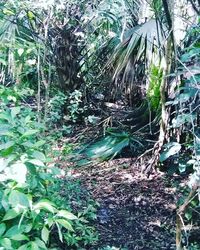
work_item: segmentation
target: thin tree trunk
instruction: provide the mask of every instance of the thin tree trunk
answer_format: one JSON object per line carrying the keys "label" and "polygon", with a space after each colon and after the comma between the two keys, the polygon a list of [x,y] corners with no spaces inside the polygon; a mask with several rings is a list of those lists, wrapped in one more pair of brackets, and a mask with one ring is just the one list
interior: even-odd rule
{"label": "thin tree trunk", "polygon": [[40,50],[39,48],[38,55],[37,70],[38,80],[38,84],[37,99],[37,106],[38,118],[38,122],[42,121],[41,120],[41,113],[40,115],[41,109],[41,86],[40,71]]}

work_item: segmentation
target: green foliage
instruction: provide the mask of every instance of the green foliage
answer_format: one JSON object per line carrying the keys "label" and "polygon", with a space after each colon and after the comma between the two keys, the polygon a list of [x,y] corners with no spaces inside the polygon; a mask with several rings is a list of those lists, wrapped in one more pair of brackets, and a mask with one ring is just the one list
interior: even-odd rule
{"label": "green foliage", "polygon": [[[71,122],[75,123],[79,119],[81,119],[81,117],[85,109],[82,104],[82,95],[81,91],[77,90],[76,90],[71,93],[65,94],[61,92],[58,92],[55,96],[51,98],[48,104],[48,111],[47,124],[51,127],[59,127],[65,123],[66,122]],[[63,130],[68,130],[66,129],[70,127],[63,126]]]}
{"label": "green foliage", "polygon": [[[127,85],[129,89],[133,89],[134,83],[138,81],[139,76],[145,76],[146,72],[145,72],[149,67],[152,63],[156,63],[155,58],[158,52],[159,42],[163,40],[162,29],[158,24],[156,20],[152,19],[145,23],[132,28],[128,30],[125,34],[124,41],[119,44],[116,48],[113,54],[109,63],[113,64],[115,69],[113,78],[117,81],[121,74],[123,76],[120,85],[121,89],[123,84],[128,83]],[[151,73],[155,73],[155,70]],[[160,77],[160,72],[158,76]]]}
{"label": "green foliage", "polygon": [[62,124],[63,120],[65,105],[66,107],[67,96],[61,92],[59,92],[53,97],[52,97],[48,103],[48,115],[47,122],[51,128],[52,127],[61,124]]}
{"label": "green foliage", "polygon": [[152,67],[150,69],[150,73],[149,86],[147,92],[147,98],[149,99],[151,107],[153,111],[159,112],[160,108],[160,87],[163,75],[163,71],[161,68],[154,65],[152,65]]}
{"label": "green foliage", "polygon": [[69,97],[69,103],[67,108],[69,112],[69,119],[73,121],[74,122],[76,122],[80,116],[83,112],[85,110],[81,107],[82,99],[82,95],[81,91],[76,90],[70,94]]}
{"label": "green foliage", "polygon": [[[70,203],[67,207],[65,202],[59,202],[63,199],[59,191],[60,189],[59,180],[56,176],[61,175],[61,171],[57,168],[48,164],[50,160],[47,156],[46,151],[46,141],[40,138],[44,130],[42,126],[35,121],[35,114],[31,109],[20,106],[10,105],[10,103],[4,103],[1,99],[0,114],[0,171],[1,189],[0,194],[1,198],[0,209],[0,246],[6,249],[51,249],[52,246],[58,246],[57,240],[68,245],[89,244],[97,238],[94,233],[94,229],[86,224],[86,217],[91,218],[89,214],[93,211],[92,214],[95,215],[95,210],[94,205],[86,205],[86,211],[80,212],[76,216],[71,212]],[[57,189],[53,189],[56,185]]]}
{"label": "green foliage", "polygon": [[[189,180],[186,188],[180,188],[182,191],[185,198],[181,199],[180,204],[184,204],[188,198],[188,193],[198,187],[197,191],[199,194],[200,180],[200,157],[199,122],[199,85],[200,83],[198,66],[200,61],[199,52],[199,25],[198,25],[191,28],[188,33],[185,40],[186,48],[184,48],[180,57],[178,70],[176,77],[181,75],[182,80],[179,85],[175,90],[175,95],[174,99],[167,102],[166,105],[171,105],[174,111],[171,115],[171,122],[168,128],[169,130],[178,132],[182,136],[178,139],[180,143],[175,142],[171,142],[164,145],[164,150],[160,156],[161,163],[171,156],[171,160],[177,160],[177,168],[181,174],[183,173],[187,174],[190,173]],[[195,213],[198,206],[199,208],[199,195],[198,197],[194,195],[190,200],[184,213],[184,220],[190,223],[198,223]],[[188,247],[188,249],[198,249],[198,245],[194,244]],[[174,155],[178,156],[176,159]]]}

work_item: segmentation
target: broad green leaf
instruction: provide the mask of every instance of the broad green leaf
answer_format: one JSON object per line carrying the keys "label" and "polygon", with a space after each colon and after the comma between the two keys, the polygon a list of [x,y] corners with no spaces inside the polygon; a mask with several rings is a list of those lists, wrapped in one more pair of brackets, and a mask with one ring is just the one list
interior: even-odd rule
{"label": "broad green leaf", "polygon": [[70,223],[67,221],[63,219],[56,219],[57,224],[58,223],[70,231],[74,231]]}
{"label": "broad green leaf", "polygon": [[29,130],[28,130],[24,133],[22,137],[26,137],[37,134],[37,133],[40,131],[35,129],[31,129]]}
{"label": "broad green leaf", "polygon": [[44,166],[44,163],[40,160],[36,159],[33,159],[26,161],[34,165],[42,167]]}
{"label": "broad green leaf", "polygon": [[4,250],[13,250],[12,243],[11,245],[11,240],[7,238],[2,238],[4,239],[0,239],[0,246],[2,246],[6,249]]}
{"label": "broad green leaf", "polygon": [[58,231],[59,238],[62,243],[63,241],[63,236],[61,230],[61,229],[58,223],[56,221],[56,224]]}
{"label": "broad green leaf", "polygon": [[44,243],[43,241],[36,237],[35,239],[35,243],[42,249],[46,249],[47,250],[47,248]]}
{"label": "broad green leaf", "polygon": [[7,230],[5,234],[5,237],[10,238],[13,236],[20,234],[21,234],[22,230],[20,229],[19,229],[18,225],[16,225],[12,227]]}
{"label": "broad green leaf", "polygon": [[28,242],[29,238],[23,234],[17,234],[15,235],[14,235],[10,238],[13,240],[18,241],[22,241],[27,240]]}
{"label": "broad green leaf", "polygon": [[4,221],[13,219],[14,218],[15,218],[21,214],[20,212],[17,212],[13,209],[9,209],[6,213],[2,220]]}
{"label": "broad green leaf", "polygon": [[49,229],[48,231],[47,227],[44,226],[41,232],[41,237],[44,242],[47,243],[49,239]]}
{"label": "broad green leaf", "polygon": [[56,216],[65,218],[66,219],[70,220],[74,220],[78,219],[77,216],[76,216],[70,212],[69,212],[65,210],[60,210],[57,214]]}
{"label": "broad green leaf", "polygon": [[30,249],[31,250],[40,250],[39,247],[36,242],[31,242]]}
{"label": "broad green leaf", "polygon": [[45,140],[41,140],[37,142],[32,146],[37,149],[38,148],[44,145],[45,145],[46,141]]}
{"label": "broad green leaf", "polygon": [[33,148],[33,144],[34,145],[31,141],[26,141],[21,144],[25,147],[32,148]]}
{"label": "broad green leaf", "polygon": [[19,205],[20,207],[24,207],[28,208],[29,206],[29,201],[27,195],[23,193],[18,191],[19,190],[12,190],[10,194],[8,200],[9,198],[9,203],[10,203],[12,207],[17,207]]}
{"label": "broad green leaf", "polygon": [[21,109],[20,107],[14,107],[12,108],[11,109],[11,115],[12,119],[16,119],[14,118],[18,115],[16,114],[19,114]]}
{"label": "broad green leaf", "polygon": [[46,161],[46,157],[45,156],[42,152],[38,151],[34,151],[32,154],[32,156],[36,159],[40,160],[41,162],[45,162]]}
{"label": "broad green leaf", "polygon": [[48,211],[52,213],[56,212],[56,210],[54,206],[55,206],[53,203],[47,200],[42,201],[38,202],[35,206],[34,204],[34,210],[39,210],[43,209]]}
{"label": "broad green leaf", "polygon": [[25,233],[29,233],[31,230],[33,226],[32,224],[28,224],[24,225],[21,225],[22,231]]}
{"label": "broad green leaf", "polygon": [[170,156],[174,155],[180,151],[181,149],[181,145],[179,143],[175,142],[171,142],[167,144],[165,144],[165,148],[164,152],[161,153],[160,157],[160,161],[162,162],[169,158]]}
{"label": "broad green leaf", "polygon": [[9,141],[0,145],[0,150],[5,150],[10,148],[15,145],[15,142],[13,141]]}
{"label": "broad green leaf", "polygon": [[4,233],[6,229],[6,227],[5,223],[1,223],[0,226],[0,235],[1,237]]}
{"label": "broad green leaf", "polygon": [[21,163],[16,163],[12,165],[11,165],[8,172],[8,178],[13,180],[17,181],[17,182],[22,184],[26,182],[27,168],[25,164]]}
{"label": "broad green leaf", "polygon": [[25,250],[29,249],[29,243],[27,243],[23,245],[18,248],[17,250]]}
{"label": "broad green leaf", "polygon": [[3,112],[5,113],[0,113],[0,120],[5,120],[9,122],[11,122],[11,115],[8,113]]}
{"label": "broad green leaf", "polygon": [[50,229],[54,223],[54,220],[51,218],[47,218],[47,223],[49,227]]}
{"label": "broad green leaf", "polygon": [[185,218],[188,220],[190,220],[192,217],[192,211],[189,209],[188,209],[185,214]]}
{"label": "broad green leaf", "polygon": [[11,129],[10,125],[0,125],[0,136],[4,135],[8,135]]}

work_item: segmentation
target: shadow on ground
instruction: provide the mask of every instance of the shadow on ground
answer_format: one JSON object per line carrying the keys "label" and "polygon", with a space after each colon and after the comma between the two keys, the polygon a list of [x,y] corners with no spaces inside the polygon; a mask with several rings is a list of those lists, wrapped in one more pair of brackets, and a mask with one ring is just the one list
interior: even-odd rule
{"label": "shadow on ground", "polygon": [[98,221],[95,225],[100,235],[99,240],[96,245],[90,248],[90,250],[103,249],[107,246],[112,246],[118,249],[125,249],[132,250],[136,249],[151,250],[166,250],[175,249],[175,227],[176,199],[174,183],[176,183],[176,177],[172,177],[167,179],[160,173],[154,173],[148,178],[141,173],[140,166],[136,166],[132,159],[118,159],[106,163],[79,169],[75,172],[93,196],[100,204],[98,212]]}

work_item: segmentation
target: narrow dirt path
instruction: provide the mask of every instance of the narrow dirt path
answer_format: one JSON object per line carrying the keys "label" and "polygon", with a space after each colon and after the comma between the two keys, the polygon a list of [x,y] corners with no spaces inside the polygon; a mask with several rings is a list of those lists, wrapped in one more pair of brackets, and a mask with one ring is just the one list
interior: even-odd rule
{"label": "narrow dirt path", "polygon": [[148,178],[141,173],[141,169],[134,164],[134,159],[120,159],[114,160],[107,163],[82,168],[75,171],[79,178],[81,178],[82,182],[92,194],[93,198],[99,202],[100,206],[98,212],[98,221],[95,225],[100,235],[98,243],[89,249],[92,250],[103,249],[107,246],[114,247],[117,249],[140,250],[166,250],[175,249],[175,228],[176,192],[174,185],[177,181],[175,177],[166,179],[161,173],[154,173]]}

